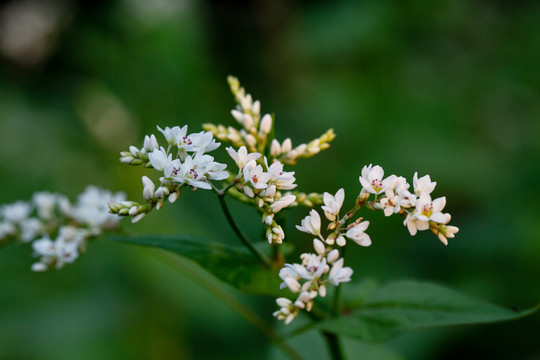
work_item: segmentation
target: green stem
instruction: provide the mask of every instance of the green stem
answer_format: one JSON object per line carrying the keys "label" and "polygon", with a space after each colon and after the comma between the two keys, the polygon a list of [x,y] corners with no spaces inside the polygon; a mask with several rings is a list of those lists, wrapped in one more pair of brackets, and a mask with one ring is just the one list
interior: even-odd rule
{"label": "green stem", "polygon": [[322,332],[323,335],[327,343],[327,345],[330,351],[331,356],[333,360],[344,360],[345,358],[342,349],[341,344],[336,334],[328,332]]}
{"label": "green stem", "polygon": [[220,300],[240,315],[247,321],[260,330],[271,342],[277,346],[292,359],[297,360],[304,360],[304,358],[290,346],[285,342],[284,338],[280,337],[274,330],[251,309],[243,304],[230,294],[217,285],[215,280],[206,276],[201,275],[201,273],[190,264],[186,264],[181,257],[174,256],[164,251],[150,251],[150,253],[160,260],[167,263],[174,268],[179,271]]}
{"label": "green stem", "polygon": [[234,220],[230,211],[225,201],[224,197],[226,192],[222,191],[217,192],[219,202],[222,210],[229,224],[239,239],[251,252],[254,255],[258,258],[269,267],[271,267],[271,262],[269,258],[263,253],[254,246],[254,245],[247,237],[238,226]]}

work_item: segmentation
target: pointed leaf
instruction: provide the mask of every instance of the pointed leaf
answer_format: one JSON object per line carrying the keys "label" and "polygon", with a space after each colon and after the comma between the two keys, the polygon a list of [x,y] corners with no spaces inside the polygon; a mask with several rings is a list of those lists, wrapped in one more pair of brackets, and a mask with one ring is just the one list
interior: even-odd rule
{"label": "pointed leaf", "polygon": [[248,293],[266,295],[279,295],[279,286],[281,281],[277,272],[259,263],[256,258],[243,247],[232,246],[220,243],[207,241],[192,235],[180,234],[182,235],[150,235],[129,237],[109,236],[108,239],[115,241],[158,248],[170,251],[183,256],[197,263],[221,280],[233,286],[239,290]]}
{"label": "pointed leaf", "polygon": [[362,293],[362,299],[356,299],[358,308],[339,318],[325,321],[319,325],[320,329],[342,335],[349,336],[369,341],[385,340],[402,332],[415,329],[443,326],[486,323],[504,321],[517,319],[531,314],[538,310],[539,306],[523,311],[509,309],[495,305],[489,303],[434,284],[414,281],[398,281],[376,288],[372,286],[367,293]]}

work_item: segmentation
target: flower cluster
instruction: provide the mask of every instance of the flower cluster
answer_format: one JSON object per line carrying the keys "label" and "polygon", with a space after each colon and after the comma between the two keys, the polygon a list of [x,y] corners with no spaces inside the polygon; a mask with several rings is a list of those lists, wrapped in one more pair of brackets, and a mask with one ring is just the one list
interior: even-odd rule
{"label": "flower cluster", "polygon": [[313,241],[314,253],[305,253],[300,256],[301,263],[287,264],[281,269],[279,275],[283,281],[281,288],[287,287],[294,293],[299,295],[294,302],[286,298],[279,298],[275,301],[280,307],[279,311],[274,312],[274,316],[288,324],[298,315],[301,308],[311,312],[314,300],[317,296],[326,297],[328,283],[337,286],[344,282],[349,282],[354,271],[349,267],[344,267],[344,260],[336,246],[346,246],[346,237],[363,246],[369,246],[371,242],[370,237],[364,232],[370,223],[360,219],[351,222],[349,226],[344,227],[357,209],[353,209],[341,218],[339,214],[345,197],[344,189],[339,189],[335,195],[324,193],[323,199],[324,203],[322,207],[326,218],[330,223],[327,228],[330,232],[325,238],[321,233],[321,218],[317,210],[311,210],[309,215],[302,220],[301,225],[296,225],[297,229],[317,237]]}
{"label": "flower cluster", "polygon": [[[281,243],[284,238],[284,233],[282,227],[275,222],[274,215],[284,208],[294,203],[296,199],[295,195],[291,194],[283,196],[279,190],[290,190],[296,188],[294,172],[287,172],[283,170],[283,164],[277,161],[268,166],[267,158],[256,152],[252,153],[248,153],[247,148],[243,145],[237,152],[231,147],[225,148],[240,170],[234,180],[237,190],[243,193],[249,198],[253,198],[257,206],[262,211],[262,220],[266,227],[266,237],[269,243]],[[264,160],[262,165],[256,162],[263,157]]]}
{"label": "flower cluster", "polygon": [[18,201],[12,204],[5,205],[0,208],[0,242],[6,242],[13,240],[24,243],[32,243],[35,256],[40,258],[31,268],[35,271],[44,271],[53,267],[62,268],[65,264],[74,262],[79,254],[85,250],[87,240],[100,235],[105,231],[115,229],[118,224],[118,217],[108,213],[108,203],[122,201],[125,196],[121,193],[114,193],[89,185],[84,192],[79,195],[77,202],[73,204],[63,195],[47,192],[38,192],[34,194],[31,201]]}
{"label": "flower cluster", "polygon": [[205,189],[212,189],[211,180],[223,180],[228,178],[229,174],[226,170],[226,164],[215,162],[213,157],[204,153],[217,149],[221,145],[215,141],[211,132],[203,132],[187,134],[187,125],[181,128],[178,126],[162,129],[158,126],[158,130],[163,134],[167,143],[167,149],[159,145],[156,138],[153,134],[145,137],[143,148],[139,149],[132,145],[129,150],[121,153],[120,162],[132,165],[143,165],[147,167],[151,167],[160,173],[160,184],[157,188],[153,181],[146,176],[142,176],[144,204],[131,201],[124,201],[110,205],[110,211],[121,216],[132,216],[132,221],[136,222],[142,218],[154,208],[160,209],[167,199],[172,203],[178,199],[182,187],[189,186],[194,190],[198,188]]}
{"label": "flower cluster", "polygon": [[[371,246],[371,239],[366,232],[370,221],[363,221],[363,217],[353,220],[353,215],[363,207],[373,210],[383,210],[385,215],[400,214],[405,218],[404,223],[411,235],[415,235],[417,231],[430,229],[447,246],[447,238],[453,238],[459,229],[454,226],[447,225],[451,218],[450,214],[441,212],[446,204],[445,197],[431,200],[431,194],[436,185],[428,175],[419,178],[416,172],[413,178],[413,192],[409,191],[410,187],[405,178],[394,175],[384,178],[384,170],[379,166],[368,165],[364,167],[359,178],[362,189],[356,200],[354,208],[349,211],[341,218],[339,214],[345,198],[344,190],[340,188],[335,195],[324,193],[322,209],[326,218],[330,223],[326,228],[332,232],[324,237],[321,232],[321,218],[317,210],[311,210],[309,215],[303,219],[297,229],[316,237],[313,241],[315,252],[301,254],[301,264],[285,264],[279,274],[283,282],[281,288],[287,287],[294,293],[300,293],[295,301],[285,298],[278,298],[276,302],[280,308],[273,315],[288,324],[298,315],[301,309],[309,311],[313,308],[313,300],[318,296],[325,296],[327,283],[337,286],[343,282],[348,282],[353,272],[351,268],[343,266],[343,260],[335,246],[345,247],[348,239],[362,246]],[[372,194],[375,198],[368,202]]]}
{"label": "flower cluster", "polygon": [[432,200],[431,195],[437,183],[431,181],[429,174],[419,178],[416,172],[413,177],[413,188],[411,193],[410,186],[404,177],[394,175],[384,178],[384,170],[379,166],[365,166],[359,179],[363,187],[360,196],[361,201],[366,201],[372,193],[376,198],[370,203],[373,207],[384,211],[385,217],[396,213],[405,217],[404,224],[413,236],[419,231],[430,229],[447,246],[449,238],[453,238],[459,229],[454,226],[447,225],[451,219],[451,214],[441,212],[446,204],[446,197],[440,197]]}

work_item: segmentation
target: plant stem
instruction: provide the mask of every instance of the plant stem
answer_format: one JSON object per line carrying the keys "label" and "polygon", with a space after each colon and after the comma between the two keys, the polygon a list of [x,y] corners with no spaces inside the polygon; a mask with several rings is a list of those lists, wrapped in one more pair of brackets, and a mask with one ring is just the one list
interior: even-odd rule
{"label": "plant stem", "polygon": [[156,258],[170,265],[213,295],[221,300],[225,304],[235,311],[247,321],[260,330],[271,342],[277,346],[292,359],[297,360],[304,360],[304,358],[294,349],[286,343],[284,339],[276,333],[274,329],[263,320],[251,309],[239,301],[233,296],[218,286],[214,278],[201,275],[199,269],[194,269],[190,264],[186,264],[184,260],[180,257],[174,256],[164,251],[150,251]]}
{"label": "plant stem", "polygon": [[332,359],[335,360],[343,360],[345,359],[340,342],[336,334],[328,332],[322,332],[323,335],[326,341],[331,354]]}
{"label": "plant stem", "polygon": [[218,198],[220,205],[229,224],[239,239],[251,252],[254,255],[258,258],[265,264],[269,267],[271,267],[271,260],[263,253],[254,246],[254,245],[247,237],[238,226],[234,220],[230,211],[226,203],[224,197],[226,192],[217,192]]}

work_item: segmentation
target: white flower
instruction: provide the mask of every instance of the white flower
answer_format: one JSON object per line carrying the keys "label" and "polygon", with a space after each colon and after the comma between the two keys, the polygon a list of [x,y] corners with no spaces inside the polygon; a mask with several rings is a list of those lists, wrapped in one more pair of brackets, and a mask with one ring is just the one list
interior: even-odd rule
{"label": "white flower", "polygon": [[32,217],[33,218],[28,218],[22,221],[20,225],[21,225],[21,238],[22,242],[26,243],[31,241],[37,237],[43,230],[43,225],[39,219]]}
{"label": "white flower", "polygon": [[249,153],[249,155],[247,149],[244,145],[238,149],[238,153],[231,147],[227,147],[226,149],[229,154],[231,157],[235,162],[239,169],[240,170],[242,170],[246,163],[252,161],[252,160],[256,160],[262,156],[260,153]]}
{"label": "white flower", "polygon": [[267,183],[270,179],[270,174],[264,172],[261,165],[257,165],[255,161],[251,160],[251,161],[247,162],[243,169],[244,179],[245,181],[250,183],[253,188],[258,189],[263,189],[267,187]]}
{"label": "white flower", "polygon": [[321,261],[318,255],[314,254],[304,254],[301,256],[303,261],[302,265],[298,264],[285,264],[293,267],[301,278],[308,280],[315,280],[319,279],[322,275],[328,271],[328,266],[326,263],[327,259],[323,257]]}
{"label": "white flower", "polygon": [[395,176],[391,176],[383,180],[384,175],[384,171],[381,167],[377,165],[372,167],[371,163],[369,166],[365,166],[362,170],[362,174],[359,178],[359,180],[364,189],[373,194],[379,194],[385,191],[388,186],[393,182]]}
{"label": "white flower", "polygon": [[57,199],[57,195],[53,193],[47,192],[35,192],[32,198],[37,210],[38,216],[44,219],[50,219],[53,217]]}
{"label": "white flower", "polygon": [[397,213],[401,210],[400,203],[401,197],[400,199],[399,195],[395,195],[393,190],[391,188],[387,188],[385,193],[385,197],[381,198],[380,200],[380,204],[382,207],[384,211],[385,216],[389,216],[395,213]]}
{"label": "white flower", "polygon": [[[187,125],[182,128],[178,126],[172,127],[174,128],[165,127],[165,129],[161,129],[158,125],[157,128],[161,133],[162,132],[167,142],[171,146],[177,146],[179,147],[184,146],[185,139],[187,131]],[[190,146],[187,143],[186,146]]]}
{"label": "white flower", "polygon": [[157,149],[152,152],[148,154],[149,161],[153,168],[159,171],[164,171],[167,164],[171,162],[172,160],[172,156],[171,154],[167,154],[166,150],[162,147],[158,151]]}
{"label": "white flower", "polygon": [[[283,171],[283,164],[277,161],[268,167],[267,165],[268,171],[270,175],[271,183],[275,184],[278,189],[286,190],[290,190],[296,187],[298,185],[294,183],[295,179],[294,174],[296,172],[287,172]],[[267,164],[267,160],[265,157],[265,164]]]}
{"label": "white flower", "polygon": [[207,181],[206,177],[204,175],[204,165],[200,160],[205,160],[198,157],[192,158],[191,156],[187,156],[184,162],[180,167],[180,169],[173,171],[172,179],[177,182],[182,183],[186,183],[191,186],[194,187],[206,189],[211,189],[211,185]]}
{"label": "white flower", "polygon": [[5,221],[0,221],[0,241],[5,237],[10,235],[14,235],[16,233],[16,229],[14,225],[12,223]]}
{"label": "white flower", "polygon": [[413,181],[414,191],[417,196],[421,196],[423,194],[430,194],[434,189],[437,183],[435,182],[431,182],[430,176],[426,175],[418,179],[418,174],[416,171],[413,177]]}
{"label": "white flower", "polygon": [[342,188],[336,192],[335,197],[326,192],[323,195],[323,201],[325,205],[321,207],[324,212],[327,219],[331,221],[335,221],[343,204],[344,198],[344,189]]}
{"label": "white flower", "polygon": [[223,180],[228,178],[229,177],[229,173],[225,170],[227,166],[228,165],[212,161],[207,163],[205,167],[206,169],[206,174],[210,180]]}
{"label": "white flower", "polygon": [[[216,142],[211,132],[205,132],[203,131],[199,133],[190,134],[188,137],[191,142],[191,151],[204,153],[205,152],[209,152],[214,150],[218,148],[221,144]],[[189,151],[186,147],[186,151]]]}
{"label": "white flower", "polygon": [[433,221],[439,223],[444,223],[448,222],[445,214],[441,213],[441,211],[444,207],[446,203],[446,197],[441,197],[436,199],[432,201],[430,195],[423,193],[420,197],[417,203],[415,216],[417,220],[424,221]]}
{"label": "white flower", "polygon": [[281,198],[275,202],[271,204],[271,210],[273,213],[277,213],[277,212],[293,203],[296,199],[296,195],[289,195]]}
{"label": "white flower", "polygon": [[18,201],[12,204],[4,205],[1,210],[4,219],[10,222],[14,223],[18,223],[24,220],[29,216],[32,211],[32,207],[29,203],[22,201]]}
{"label": "white flower", "polygon": [[416,235],[417,231],[420,230],[420,231],[427,230],[429,227],[429,222],[425,221],[418,220],[415,215],[415,213],[407,213],[406,217],[404,220],[403,224],[407,227],[410,234],[412,236]]}
{"label": "white flower", "polygon": [[85,191],[78,196],[77,204],[71,208],[70,216],[79,222],[86,225],[90,228],[93,235],[101,233],[102,229],[115,225],[121,219],[117,216],[109,213],[109,203],[118,203],[125,200],[125,194],[121,193],[116,193],[114,194],[107,190],[101,189],[95,186],[86,186]]}
{"label": "white flower", "polygon": [[321,224],[321,220],[320,216],[317,211],[313,210],[310,211],[310,215],[306,216],[301,222],[301,226],[297,225],[296,226],[297,229],[303,232],[305,232],[316,236],[320,236]]}
{"label": "white flower", "polygon": [[349,282],[351,279],[351,275],[353,274],[353,270],[349,267],[343,267],[344,259],[340,258],[339,260],[335,261],[329,273],[328,281],[335,286],[337,286],[341,283],[345,282]]}
{"label": "white flower", "polygon": [[358,245],[365,246],[370,246],[371,244],[371,240],[369,236],[364,231],[368,228],[369,224],[369,221],[363,221],[348,230],[345,235],[346,236],[357,243]]}

